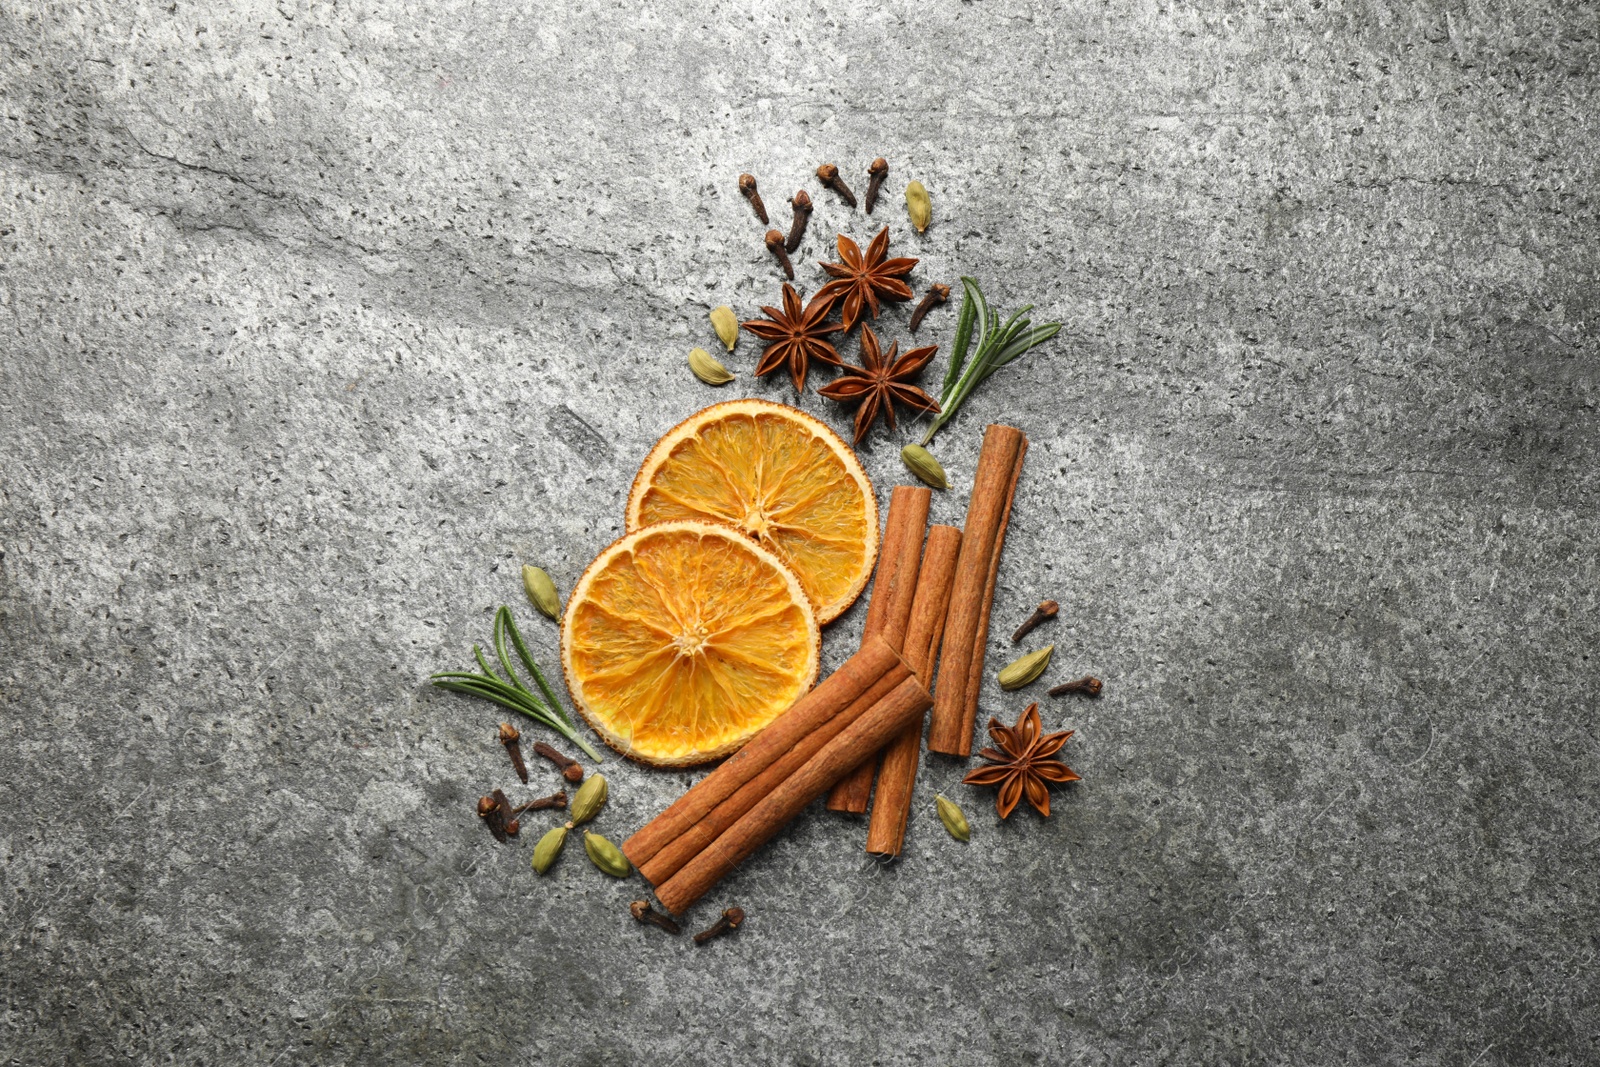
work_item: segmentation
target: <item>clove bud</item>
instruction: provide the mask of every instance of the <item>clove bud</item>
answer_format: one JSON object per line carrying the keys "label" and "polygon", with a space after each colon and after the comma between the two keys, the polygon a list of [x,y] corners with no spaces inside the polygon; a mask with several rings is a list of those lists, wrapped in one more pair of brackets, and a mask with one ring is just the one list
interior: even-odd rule
{"label": "clove bud", "polygon": [[638,923],[654,925],[672,935],[677,935],[681,933],[681,928],[670,916],[654,910],[647,900],[638,900],[630,903],[630,913]]}
{"label": "clove bud", "polygon": [[1057,602],[1048,599],[1040,602],[1034,613],[1018,627],[1012,637],[1013,644],[1018,642],[1040,624],[1056,616],[1059,610],[1059,606]]}
{"label": "clove bud", "polygon": [[751,206],[760,222],[765,225],[769,223],[769,218],[765,207],[759,194],[755,177],[747,172],[739,176],[738,183],[739,191],[750,202]]}
{"label": "clove bud", "polygon": [[[765,244],[781,266],[788,280],[793,280],[795,276],[783,235],[776,229],[768,230],[765,236]],[[803,225],[797,217],[797,227],[803,231]]]}
{"label": "clove bud", "polygon": [[498,842],[506,843],[519,832],[520,826],[512,816],[509,802],[503,791],[496,789],[493,794],[480,797],[477,807],[477,813]]}
{"label": "clove bud", "polygon": [[500,723],[497,740],[506,748],[518,777],[525,784],[530,780],[520,744],[520,733],[511,723]]}
{"label": "clove bud", "polygon": [[865,195],[864,210],[869,215],[873,212],[881,187],[888,176],[889,166],[886,160],[882,157],[878,157],[870,164],[868,172],[869,182]]}
{"label": "clove bud", "polygon": [[854,195],[844,182],[836,165],[830,163],[819,166],[816,172],[817,177],[825,187],[832,188],[851,209],[856,208],[857,202]]}
{"label": "clove bud", "polygon": [[584,776],[584,770],[581,764],[544,742],[537,742],[531,747],[535,753],[553,763],[562,770],[562,775],[567,781],[576,783],[582,780]]}
{"label": "clove bud", "polygon": [[567,793],[563,790],[548,796],[532,800],[518,806],[510,812],[511,817],[519,816],[524,812],[532,810],[565,809],[567,805]]}
{"label": "clove bud", "polygon": [[1103,687],[1102,681],[1096,677],[1087,675],[1079,679],[1050,688],[1047,692],[1051,697],[1075,694],[1079,694],[1093,698],[1099,696]]}
{"label": "clove bud", "polygon": [[695,935],[693,939],[697,946],[701,946],[721,936],[737,929],[742,923],[745,917],[744,909],[737,907],[726,909],[717,922],[707,929]]}
{"label": "clove bud", "polygon": [[921,324],[925,316],[934,305],[943,303],[948,300],[951,290],[950,286],[942,283],[934,283],[914,310],[908,325],[909,332],[915,333]]}
{"label": "clove bud", "polygon": [[[784,244],[785,251],[791,253],[797,249],[804,235],[813,207],[812,201],[804,189],[798,191],[790,201],[793,211],[793,220],[790,232]],[[788,276],[793,280],[793,273]]]}

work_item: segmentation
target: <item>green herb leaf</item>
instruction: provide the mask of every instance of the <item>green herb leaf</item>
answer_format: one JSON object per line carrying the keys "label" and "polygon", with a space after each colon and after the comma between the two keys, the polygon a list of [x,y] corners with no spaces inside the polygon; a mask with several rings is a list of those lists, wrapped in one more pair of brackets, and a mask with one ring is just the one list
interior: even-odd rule
{"label": "green herb leaf", "polygon": [[[508,608],[503,606],[496,613],[493,631],[494,646],[500,665],[510,682],[496,674],[479,646],[474,645],[474,656],[482,673],[458,672],[440,672],[429,677],[432,683],[440,688],[481,698],[540,722],[575,744],[597,762],[601,762],[601,755],[578,733],[542,672],[532,658]],[[522,664],[533,677],[545,699],[541,701],[521,680],[513,667],[506,645],[508,636]]]}
{"label": "green herb leaf", "polygon": [[[954,416],[968,395],[994,372],[1060,332],[1061,323],[1049,323],[1035,328],[1026,316],[1034,306],[1026,305],[1001,323],[1001,316],[989,306],[974,278],[963,277],[963,303],[950,363],[939,398],[940,410],[920,443],[925,447],[942,426]],[[969,355],[970,337],[975,328],[980,339],[977,350]]]}

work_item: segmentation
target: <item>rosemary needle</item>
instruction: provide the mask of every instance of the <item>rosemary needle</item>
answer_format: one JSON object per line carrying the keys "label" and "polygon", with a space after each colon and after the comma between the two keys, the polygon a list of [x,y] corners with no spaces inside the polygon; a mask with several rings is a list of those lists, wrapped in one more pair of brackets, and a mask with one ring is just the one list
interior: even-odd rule
{"label": "rosemary needle", "polygon": [[[473,652],[481,673],[459,672],[440,672],[429,677],[440,688],[478,697],[527,716],[547,726],[574,743],[596,762],[601,762],[601,755],[578,734],[544,675],[532,658],[508,607],[502,606],[496,612],[493,631],[493,644],[499,664],[509,682],[495,672],[479,646],[474,645]],[[507,650],[507,638],[527,673],[532,676],[542,696],[542,701],[518,676]]]}
{"label": "rosemary needle", "polygon": [[[1060,322],[1031,327],[1031,320],[1024,317],[1034,306],[1024,306],[1002,324],[999,313],[991,310],[974,278],[961,277],[964,294],[950,361],[939,397],[940,413],[932,423],[921,443],[926,446],[942,426],[952,418],[968,395],[994,372],[1057,334],[1061,328]],[[977,345],[969,363],[967,357],[976,333]]]}

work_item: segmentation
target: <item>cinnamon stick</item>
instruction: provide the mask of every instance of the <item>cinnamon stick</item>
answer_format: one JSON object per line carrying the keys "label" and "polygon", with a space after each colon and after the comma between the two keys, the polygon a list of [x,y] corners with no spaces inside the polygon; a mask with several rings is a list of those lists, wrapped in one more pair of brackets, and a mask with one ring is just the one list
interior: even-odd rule
{"label": "cinnamon stick", "polygon": [[1026,435],[1016,428],[994,423],[986,429],[967,514],[940,653],[939,681],[928,738],[929,751],[963,757],[970,756],[977,702],[985,656],[989,617],[1006,526],[1027,446]]}
{"label": "cinnamon stick", "polygon": [[[911,670],[926,683],[931,682],[933,662],[943,632],[962,536],[960,529],[936,524],[929,531],[918,576],[916,594],[902,654]],[[874,790],[866,847],[868,854],[899,856],[901,852],[920,755],[923,722],[920,717],[891,742],[883,752]]]}
{"label": "cinnamon stick", "polygon": [[911,674],[908,665],[898,663],[846,709],[820,725],[775,762],[743,785],[646,862],[638,864],[641,875],[652,884],[659,884],[671,877],[846,728],[888,695]]}
{"label": "cinnamon stick", "polygon": [[624,843],[623,852],[635,866],[641,866],[744,786],[798,745],[818,727],[849,707],[892,669],[907,670],[898,654],[882,637],[870,639],[835,672],[799,700],[720,766]]}
{"label": "cinnamon stick", "polygon": [[[863,643],[871,636],[881,635],[899,652],[911,614],[924,532],[931,503],[931,490],[923,487],[897,486],[892,491],[868,613],[863,629]],[[867,809],[878,761],[874,758],[865,761],[833,788],[826,803],[827,810],[857,814],[864,813]]]}
{"label": "cinnamon stick", "polygon": [[655,888],[656,897],[673,914],[683,912],[831,786],[912,723],[933,703],[928,691],[919,679],[908,676],[899,686],[828,743],[673,876]]}

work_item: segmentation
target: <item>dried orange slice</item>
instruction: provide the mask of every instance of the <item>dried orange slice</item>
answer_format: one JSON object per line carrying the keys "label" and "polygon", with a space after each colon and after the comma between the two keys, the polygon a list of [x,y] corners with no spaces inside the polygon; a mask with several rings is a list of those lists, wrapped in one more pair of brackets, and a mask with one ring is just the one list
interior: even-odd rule
{"label": "dried orange slice", "polygon": [[632,487],[625,518],[629,531],[661,521],[697,519],[731,524],[774,553],[795,572],[824,625],[841,615],[860,594],[870,575],[879,547],[878,509],[872,486],[853,450],[825,424],[797,409],[764,400],[744,399],[717,404],[696,413],[662,437],[644,461]]}
{"label": "dried orange slice", "polygon": [[574,587],[562,623],[562,662],[574,704],[604,740],[624,755],[655,765],[680,766],[708,761],[732,753],[803,695],[817,679],[821,633],[813,608],[796,575],[773,554],[727,525],[681,520],[650,526],[621,538],[599,554]]}

